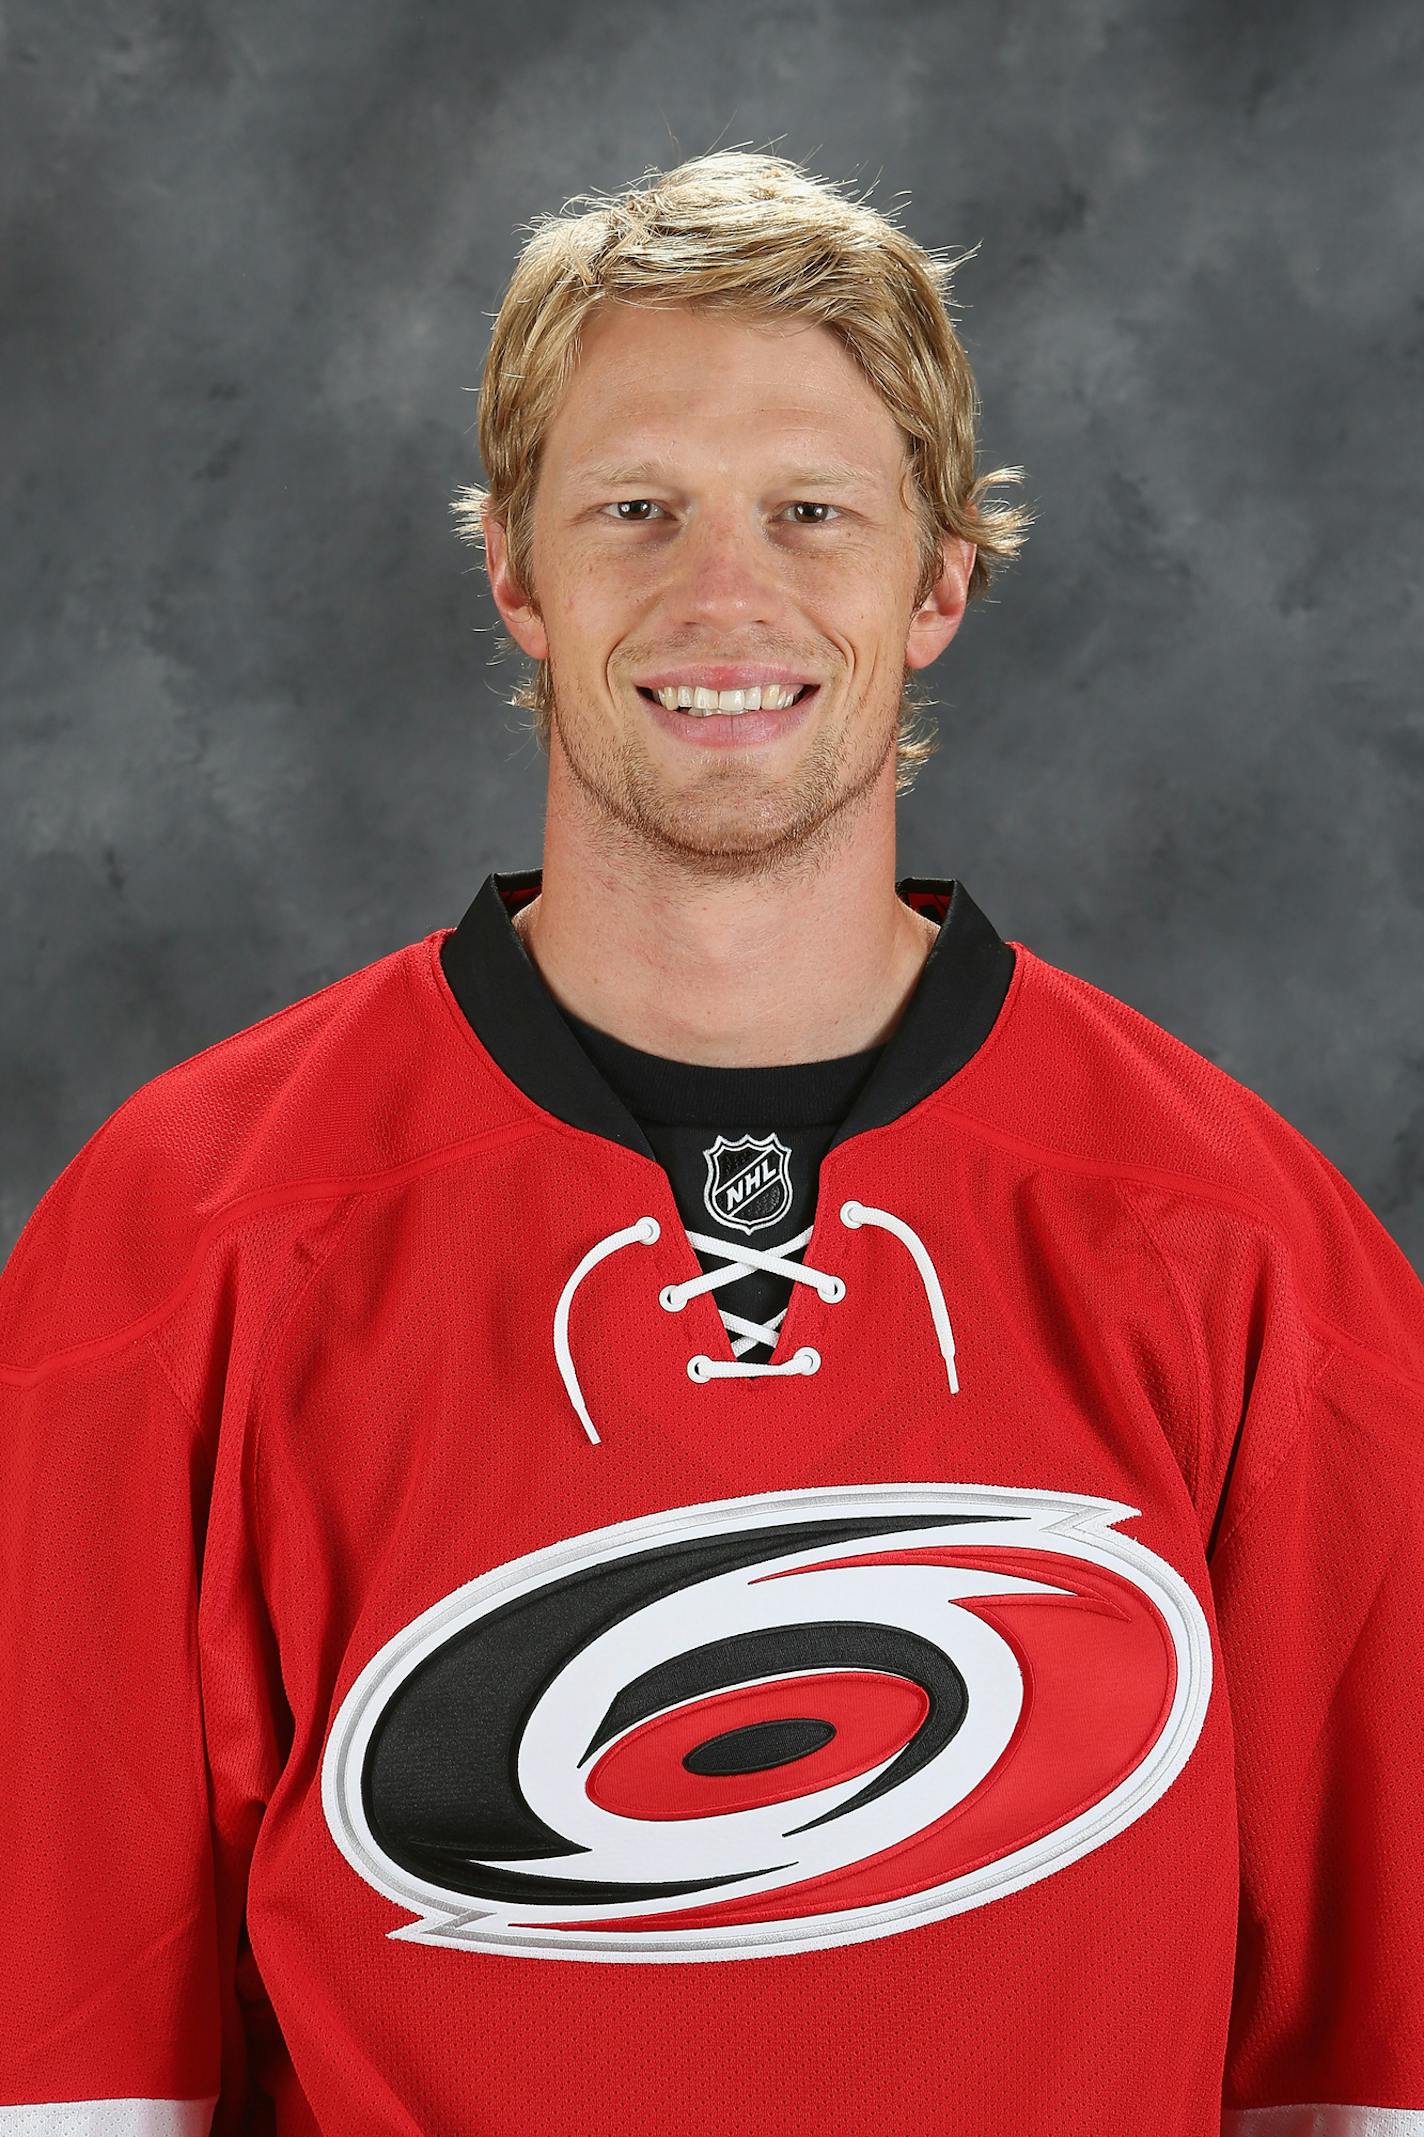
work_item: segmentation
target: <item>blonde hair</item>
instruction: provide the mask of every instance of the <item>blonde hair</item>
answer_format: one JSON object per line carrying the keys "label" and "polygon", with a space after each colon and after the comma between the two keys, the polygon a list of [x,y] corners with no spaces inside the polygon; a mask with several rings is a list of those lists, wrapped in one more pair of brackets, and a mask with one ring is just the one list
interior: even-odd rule
{"label": "blonde hair", "polygon": [[[488,488],[461,485],[452,508],[461,538],[482,545],[484,509],[504,525],[511,575],[530,598],[533,506],[544,436],[577,364],[583,320],[606,298],[647,307],[694,307],[757,321],[821,322],[837,336],[907,434],[920,567],[913,608],[925,602],[942,568],[941,539],[949,533],[976,544],[967,599],[981,598],[997,568],[1017,555],[1035,516],[1022,506],[987,502],[985,493],[1002,482],[1023,480],[1021,467],[974,473],[979,400],[970,366],[949,316],[951,277],[978,247],[951,259],[908,238],[888,216],[771,153],[726,149],[699,156],[616,195],[580,193],[564,204],[587,212],[536,216],[496,318],[480,380],[477,428]],[[912,687],[907,666],[897,731],[896,792],[905,793],[938,743],[928,698]],[[511,699],[532,713],[539,746],[547,750],[553,698],[547,660]]]}

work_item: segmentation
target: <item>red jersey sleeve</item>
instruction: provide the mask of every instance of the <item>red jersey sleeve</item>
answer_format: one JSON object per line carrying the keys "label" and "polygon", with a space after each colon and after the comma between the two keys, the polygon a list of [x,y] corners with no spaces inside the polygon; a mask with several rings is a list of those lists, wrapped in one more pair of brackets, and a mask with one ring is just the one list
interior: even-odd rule
{"label": "red jersey sleeve", "polygon": [[1309,1150],[1309,1216],[1281,1246],[1254,1298],[1242,1406],[1209,1562],[1235,1738],[1240,1852],[1240,1904],[1236,1975],[1224,2076],[1223,2137],[1351,2137],[1424,2128],[1424,1823],[1419,1806],[1424,1766],[1424,1678],[1418,1638],[1424,1562],[1424,1289],[1397,1245],[1338,1171]]}
{"label": "red jersey sleeve", "polygon": [[66,2137],[182,2137],[258,2126],[244,2119],[252,2009],[243,2010],[243,1884],[261,1807],[249,1768],[273,1761],[247,1655],[248,1573],[237,1563],[239,1522],[211,1518],[232,1352],[234,1265],[203,1228],[150,1131],[147,1106],[132,1100],[101,1128],[47,1192],[0,1273],[0,1714],[0,1781],[7,1818],[4,1879],[0,1883],[0,1968],[7,2013],[0,2031],[0,2101],[7,2110],[63,2106]]}

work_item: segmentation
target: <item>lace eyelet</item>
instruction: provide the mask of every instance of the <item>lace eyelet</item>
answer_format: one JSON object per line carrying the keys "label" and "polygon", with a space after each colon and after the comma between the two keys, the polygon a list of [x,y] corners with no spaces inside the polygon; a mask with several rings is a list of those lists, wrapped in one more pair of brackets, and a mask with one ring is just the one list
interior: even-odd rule
{"label": "lace eyelet", "polygon": [[846,1295],[846,1286],[843,1280],[834,1276],[818,1293],[824,1303],[839,1303]]}
{"label": "lace eyelet", "polygon": [[819,1352],[811,1346],[803,1346],[796,1355],[797,1362],[803,1374],[809,1376],[818,1371],[822,1362]]}
{"label": "lace eyelet", "polygon": [[864,1222],[864,1208],[857,1200],[848,1200],[841,1205],[839,1214],[842,1222],[847,1228],[857,1228]]}
{"label": "lace eyelet", "polygon": [[677,1285],[669,1284],[661,1289],[659,1296],[659,1303],[667,1312],[677,1312],[682,1310],[686,1302]]}
{"label": "lace eyelet", "polygon": [[710,1361],[702,1354],[696,1354],[688,1360],[687,1370],[689,1376],[694,1382],[703,1383],[709,1377],[704,1369]]}

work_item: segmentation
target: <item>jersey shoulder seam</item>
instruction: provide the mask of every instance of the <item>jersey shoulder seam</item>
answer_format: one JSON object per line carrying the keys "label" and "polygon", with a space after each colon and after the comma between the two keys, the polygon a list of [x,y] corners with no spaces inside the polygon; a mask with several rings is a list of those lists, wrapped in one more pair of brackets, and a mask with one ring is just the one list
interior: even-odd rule
{"label": "jersey shoulder seam", "polygon": [[1197,1499],[1201,1482],[1202,1437],[1208,1409],[1208,1367],[1199,1324],[1190,1307],[1180,1272],[1137,1198],[1128,1191],[1128,1184],[1115,1178],[1112,1182],[1120,1202],[1136,1222],[1157,1262],[1170,1296],[1178,1326],[1192,1363],[1194,1407],[1192,1446],[1192,1477],[1187,1481],[1194,1504]]}
{"label": "jersey shoulder seam", "polygon": [[31,1366],[20,1366],[0,1359],[0,1383],[26,1388],[58,1372],[100,1363],[110,1355],[146,1339],[161,1329],[199,1280],[209,1252],[217,1239],[250,1219],[307,1202],[315,1208],[363,1198],[443,1168],[488,1147],[541,1132],[538,1120],[505,1124],[370,1174],[300,1182],[247,1190],[212,1212],[199,1230],[182,1273],[164,1296],[144,1315],[107,1335],[51,1352]]}
{"label": "jersey shoulder seam", "polygon": [[259,1563],[264,1563],[262,1544],[264,1535],[260,1496],[260,1470],[264,1414],[261,1401],[299,1307],[345,1237],[361,1197],[353,1193],[339,1211],[320,1252],[313,1255],[309,1267],[262,1337],[262,1354],[255,1364],[247,1395],[246,1418],[251,1420],[251,1508],[254,1546]]}
{"label": "jersey shoulder seam", "polygon": [[[1189,1195],[1221,1211],[1246,1216],[1261,1225],[1290,1257],[1292,1241],[1276,1213],[1250,1195],[1182,1173],[1115,1160],[1087,1159],[991,1125],[945,1099],[936,1101],[941,1111],[949,1113],[966,1129],[988,1141],[1020,1151],[1043,1164],[1111,1182],[1126,1190],[1135,1187]],[[1412,1373],[1334,1323],[1310,1300],[1302,1296],[1298,1302],[1302,1316],[1325,1342],[1346,1351],[1414,1390],[1424,1386]]]}

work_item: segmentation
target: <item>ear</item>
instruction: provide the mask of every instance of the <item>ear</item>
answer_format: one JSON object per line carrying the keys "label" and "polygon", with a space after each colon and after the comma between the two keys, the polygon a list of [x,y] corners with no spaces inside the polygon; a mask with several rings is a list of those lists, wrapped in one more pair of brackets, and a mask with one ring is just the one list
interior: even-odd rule
{"label": "ear", "polygon": [[505,524],[487,509],[482,507],[481,518],[484,535],[486,561],[493,599],[504,625],[521,650],[536,660],[546,660],[549,655],[548,639],[536,603],[515,580],[510,571]]}
{"label": "ear", "polygon": [[918,669],[931,664],[944,650],[957,631],[966,606],[968,584],[977,553],[976,544],[952,535],[942,537],[942,563],[940,574],[926,599],[910,621],[905,658],[908,667]]}

